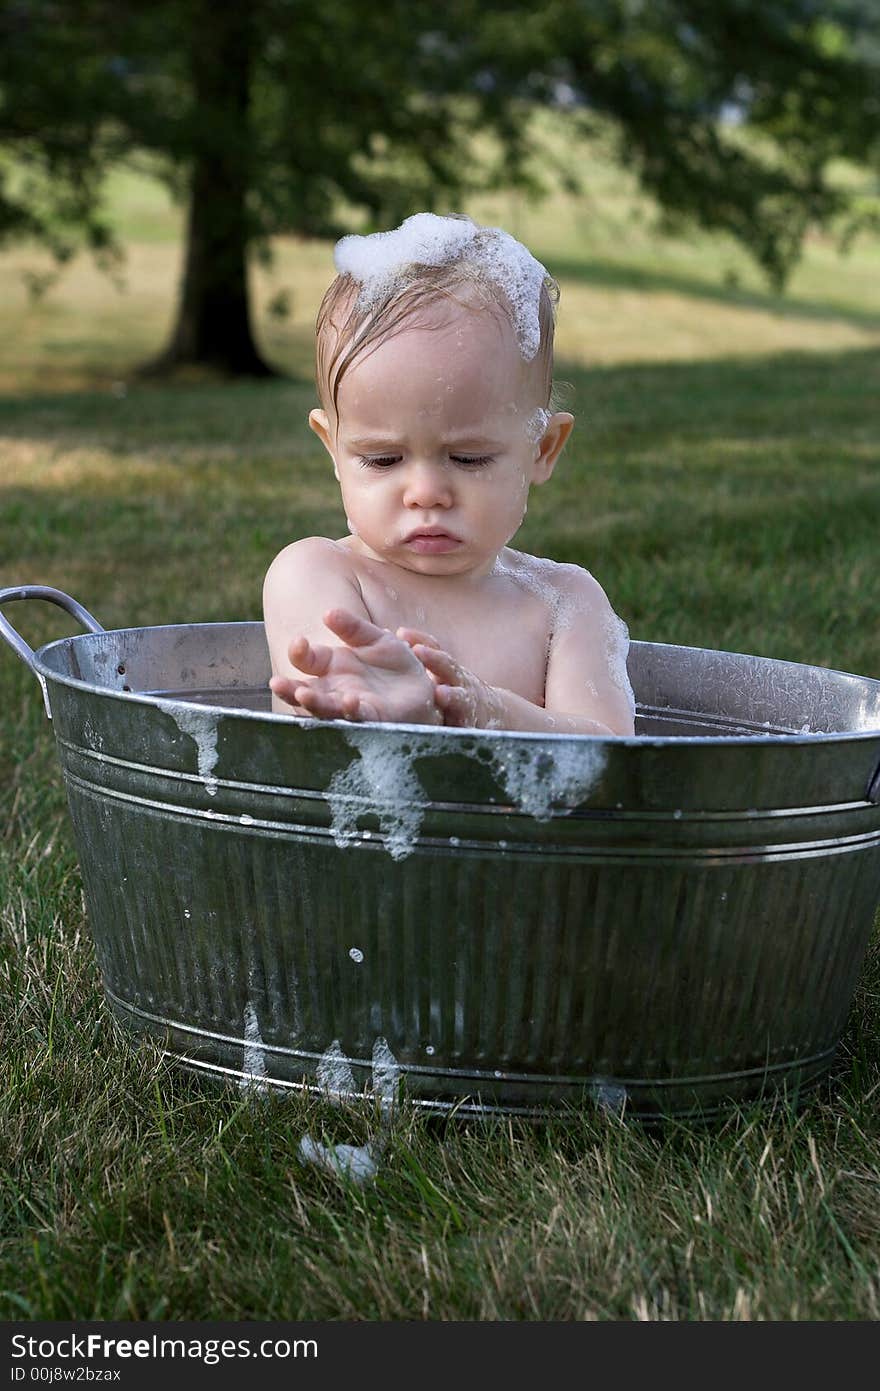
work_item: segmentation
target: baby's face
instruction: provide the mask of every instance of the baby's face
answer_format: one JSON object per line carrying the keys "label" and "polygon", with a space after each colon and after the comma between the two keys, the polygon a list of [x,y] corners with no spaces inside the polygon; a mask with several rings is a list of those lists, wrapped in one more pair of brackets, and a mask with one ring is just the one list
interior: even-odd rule
{"label": "baby's face", "polygon": [[571,428],[572,417],[561,414],[548,418],[535,405],[534,392],[512,328],[502,315],[483,308],[472,309],[445,302],[421,310],[419,318],[352,365],[339,386],[337,420],[314,410],[309,420],[333,456],[354,544],[363,553],[423,574],[478,576],[490,572],[499,551],[513,537],[523,519],[530,484],[546,481]]}

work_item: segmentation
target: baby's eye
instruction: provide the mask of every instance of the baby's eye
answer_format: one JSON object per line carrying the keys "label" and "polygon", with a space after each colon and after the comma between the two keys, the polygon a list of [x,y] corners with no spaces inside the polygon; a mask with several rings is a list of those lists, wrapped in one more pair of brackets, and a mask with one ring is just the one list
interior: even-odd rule
{"label": "baby's eye", "polygon": [[492,462],[492,456],[475,456],[453,455],[449,457],[453,462],[461,466],[475,468],[486,465]]}
{"label": "baby's eye", "polygon": [[400,461],[400,456],[370,456],[360,455],[359,460],[361,466],[366,468],[383,469],[389,468]]}

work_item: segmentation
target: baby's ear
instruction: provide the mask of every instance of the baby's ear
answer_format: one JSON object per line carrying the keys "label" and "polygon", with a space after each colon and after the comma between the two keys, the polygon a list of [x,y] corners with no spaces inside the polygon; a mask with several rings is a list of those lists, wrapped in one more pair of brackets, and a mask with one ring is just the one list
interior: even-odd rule
{"label": "baby's ear", "polygon": [[315,409],[310,411],[308,421],[310,428],[318,435],[328,452],[333,453],[331,446],[331,431],[329,417],[323,409]]}
{"label": "baby's ear", "polygon": [[557,412],[551,416],[538,447],[538,453],[533,468],[533,482],[538,485],[547,481],[551,476],[557,460],[573,428],[575,418],[568,412]]}

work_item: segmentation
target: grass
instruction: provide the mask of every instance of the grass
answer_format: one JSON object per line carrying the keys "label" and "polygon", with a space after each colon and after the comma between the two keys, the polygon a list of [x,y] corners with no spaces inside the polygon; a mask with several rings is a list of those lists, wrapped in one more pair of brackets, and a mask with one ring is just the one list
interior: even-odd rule
{"label": "grass", "polygon": [[[745,1108],[706,1128],[676,1122],[654,1132],[598,1112],[546,1124],[451,1122],[401,1114],[392,1122],[376,1182],[361,1188],[296,1161],[302,1133],[363,1144],[374,1119],[308,1099],[250,1099],[174,1072],[151,1045],[133,1052],[104,1006],[54,748],[33,677],[7,652],[0,669],[0,1318],[875,1320],[880,1314],[878,951],[871,945],[831,1081],[802,1107]],[[878,401],[880,397],[880,247],[865,241],[845,263],[815,239],[787,300],[769,295],[728,245],[705,238],[668,242],[635,218],[633,192],[598,162],[589,204],[560,198],[541,209],[499,197],[475,210],[524,236],[561,276],[560,366],[579,425],[552,484],[535,492],[520,539],[522,547],[589,566],[637,637],[768,654],[880,676]],[[0,583],[45,582],[70,591],[108,626],[258,617],[261,578],[274,552],[296,534],[344,532],[332,476],[304,420],[311,403],[308,322],[329,274],[328,246],[281,244],[275,271],[257,283],[261,306],[288,276],[295,290],[292,320],[259,319],[263,344],[294,378],[269,384],[137,385],[129,368],[159,345],[170,316],[179,251],[177,216],[153,185],[126,175],[113,192],[132,245],[127,295],[75,266],[53,296],[29,305],[17,279],[37,254],[23,249],[0,258],[0,292],[9,324],[0,353],[2,448]],[[19,605],[8,612],[34,645],[71,629],[54,610]]]}

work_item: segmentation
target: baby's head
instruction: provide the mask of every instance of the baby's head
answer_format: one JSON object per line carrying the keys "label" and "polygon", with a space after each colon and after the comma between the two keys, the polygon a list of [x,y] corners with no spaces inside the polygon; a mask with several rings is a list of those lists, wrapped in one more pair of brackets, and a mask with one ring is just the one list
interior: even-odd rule
{"label": "baby's head", "polygon": [[499,229],[479,227],[468,218],[417,214],[392,232],[344,239],[336,247],[337,277],[324,298],[317,322],[317,382],[322,407],[311,412],[310,423],[331,454],[355,544],[374,556],[429,573],[486,572],[523,520],[530,486],[548,479],[573,424],[570,414],[550,412],[556,283],[521,244]]}
{"label": "baby's head", "polygon": [[477,226],[470,218],[419,213],[393,231],[365,236],[346,236],[336,246],[334,260],[339,273],[323,298],[316,325],[316,378],[321,405],[331,418],[337,415],[340,386],[347,372],[357,361],[409,325],[419,323],[426,310],[457,309],[494,317],[513,332],[518,349],[518,382],[510,384],[537,413],[533,428],[550,403],[553,381],[553,344],[558,285],[523,245],[501,229]]}

